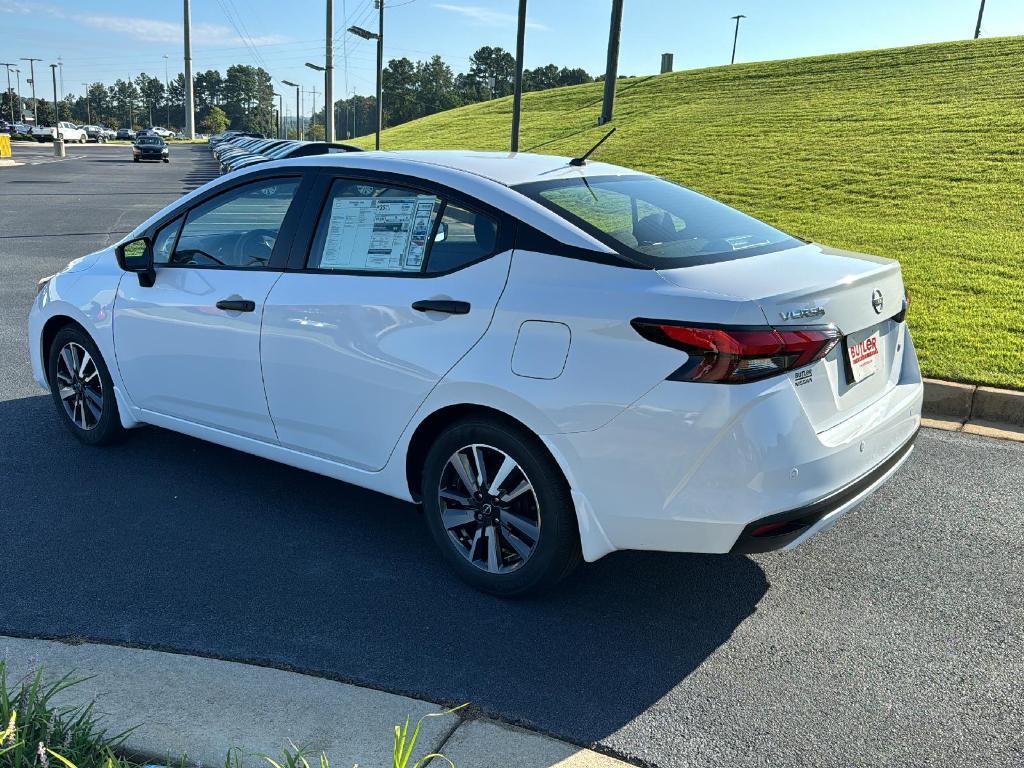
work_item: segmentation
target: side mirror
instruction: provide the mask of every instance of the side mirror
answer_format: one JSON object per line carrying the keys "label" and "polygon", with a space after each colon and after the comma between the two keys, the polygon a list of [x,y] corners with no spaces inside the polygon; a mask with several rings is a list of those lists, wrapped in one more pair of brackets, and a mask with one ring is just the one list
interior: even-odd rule
{"label": "side mirror", "polygon": [[147,238],[143,237],[118,245],[115,250],[118,263],[123,270],[137,274],[140,286],[145,287],[150,287],[155,283],[156,274],[153,264],[152,242]]}
{"label": "side mirror", "polygon": [[435,243],[439,243],[443,242],[447,239],[448,235],[448,224],[444,222],[441,222],[438,227],[434,240]]}

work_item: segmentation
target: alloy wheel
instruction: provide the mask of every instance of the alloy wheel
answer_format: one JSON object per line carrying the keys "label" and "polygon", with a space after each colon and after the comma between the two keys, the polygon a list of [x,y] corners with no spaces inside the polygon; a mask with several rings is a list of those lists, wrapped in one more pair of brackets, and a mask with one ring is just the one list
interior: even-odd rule
{"label": "alloy wheel", "polygon": [[534,486],[521,466],[505,452],[488,445],[474,444],[462,447],[450,457],[442,472],[438,491],[441,522],[456,550],[472,565],[488,573],[505,574],[522,567],[536,551],[541,531],[540,509]]}
{"label": "alloy wheel", "polygon": [[95,362],[87,350],[76,342],[67,342],[61,350],[58,357],[56,374],[58,394],[68,417],[78,428],[85,430],[94,429],[99,423],[102,416],[103,396],[102,380]]}

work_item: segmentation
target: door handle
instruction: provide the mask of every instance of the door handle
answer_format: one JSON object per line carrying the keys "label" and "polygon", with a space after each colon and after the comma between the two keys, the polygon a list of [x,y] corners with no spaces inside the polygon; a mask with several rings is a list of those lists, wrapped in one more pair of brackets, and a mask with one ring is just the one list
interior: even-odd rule
{"label": "door handle", "polygon": [[420,300],[412,303],[412,308],[417,311],[424,312],[436,312],[449,314],[462,315],[469,313],[471,306],[468,302],[452,300]]}
{"label": "door handle", "polygon": [[235,300],[225,299],[217,302],[215,306],[219,309],[227,311],[252,312],[255,310],[255,302],[250,300]]}

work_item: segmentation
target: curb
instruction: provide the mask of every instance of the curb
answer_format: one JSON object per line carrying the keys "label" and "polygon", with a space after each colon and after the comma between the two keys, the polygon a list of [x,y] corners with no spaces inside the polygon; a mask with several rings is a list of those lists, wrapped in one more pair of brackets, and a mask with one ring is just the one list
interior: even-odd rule
{"label": "curb", "polygon": [[1024,392],[924,378],[923,426],[950,431],[959,431],[994,438],[1024,442]]}
{"label": "curb", "polygon": [[[1002,430],[1012,433],[1019,433],[1024,426],[1024,391],[1009,390],[925,378],[924,383],[923,415],[929,419],[958,423],[961,427],[977,424],[989,431]],[[964,431],[976,431],[965,427]]]}
{"label": "curb", "polygon": [[245,768],[266,764],[253,753],[277,755],[291,742],[304,747],[315,756],[325,751],[334,766],[392,766],[394,727],[409,717],[413,724],[424,718],[413,761],[433,751],[444,754],[459,768],[632,768],[625,762],[534,731],[474,715],[446,714],[444,707],[436,703],[280,669],[167,652],[100,644],[0,636],[0,657],[6,660],[10,687],[41,666],[47,678],[69,674],[82,681],[58,694],[59,706],[93,706],[102,727],[115,734],[134,727],[119,751],[131,759],[173,766],[223,766],[229,748],[241,748]]}

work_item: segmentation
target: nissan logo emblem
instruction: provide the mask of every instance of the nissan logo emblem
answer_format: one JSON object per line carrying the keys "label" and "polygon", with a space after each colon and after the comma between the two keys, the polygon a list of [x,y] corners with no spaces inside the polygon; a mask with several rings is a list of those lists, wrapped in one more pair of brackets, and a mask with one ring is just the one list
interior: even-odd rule
{"label": "nissan logo emblem", "polygon": [[884,303],[882,292],[878,289],[875,289],[872,295],[872,305],[876,313],[879,314],[883,311]]}

